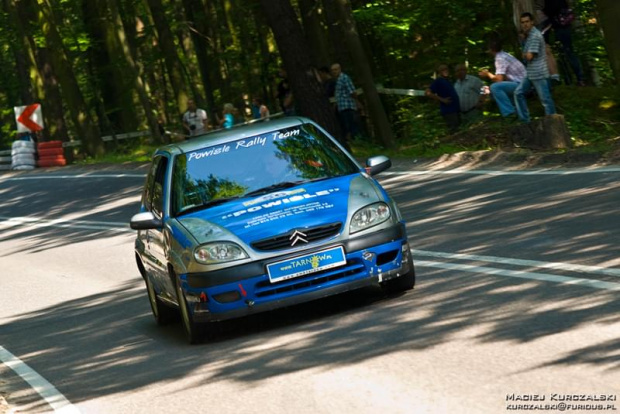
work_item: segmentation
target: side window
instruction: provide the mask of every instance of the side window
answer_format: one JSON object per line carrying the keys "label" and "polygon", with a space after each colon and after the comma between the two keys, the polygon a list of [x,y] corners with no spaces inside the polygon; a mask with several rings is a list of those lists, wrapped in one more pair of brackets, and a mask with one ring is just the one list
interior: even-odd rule
{"label": "side window", "polygon": [[161,157],[154,175],[154,180],[153,184],[151,210],[154,214],[160,217],[163,217],[164,199],[164,184],[166,175],[166,171],[168,163],[168,159],[164,157]]}
{"label": "side window", "polygon": [[142,198],[142,203],[144,207],[147,211],[151,210],[152,197],[153,189],[153,185],[157,168],[160,161],[160,157],[156,157],[152,162],[146,181]]}

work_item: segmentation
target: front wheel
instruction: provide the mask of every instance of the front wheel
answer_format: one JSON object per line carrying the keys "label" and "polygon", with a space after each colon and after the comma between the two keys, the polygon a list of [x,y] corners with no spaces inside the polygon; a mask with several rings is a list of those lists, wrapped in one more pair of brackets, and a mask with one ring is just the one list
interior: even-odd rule
{"label": "front wheel", "polygon": [[154,288],[153,284],[149,275],[145,275],[145,280],[149,301],[151,306],[152,312],[158,325],[162,326],[168,324],[175,319],[176,315],[175,310],[163,304],[158,298]]}
{"label": "front wheel", "polygon": [[196,344],[200,342],[204,335],[205,328],[204,324],[195,323],[189,309],[189,307],[184,294],[179,280],[176,280],[176,290],[177,298],[181,314],[182,325],[187,339],[190,344]]}

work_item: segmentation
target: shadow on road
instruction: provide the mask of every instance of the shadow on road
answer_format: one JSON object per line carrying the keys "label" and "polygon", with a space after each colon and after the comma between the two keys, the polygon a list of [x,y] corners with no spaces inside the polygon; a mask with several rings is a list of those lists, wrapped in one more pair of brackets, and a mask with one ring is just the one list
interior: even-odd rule
{"label": "shadow on road", "polygon": [[[7,225],[0,222],[0,242],[17,240],[28,245],[26,250],[20,243],[19,251],[27,250],[33,253],[90,240],[116,236],[120,230],[129,232],[129,221],[132,215],[139,211],[139,199],[144,178],[128,178],[110,179],[90,178],[88,179],[73,179],[13,181],[0,182],[0,218],[2,222],[7,218],[42,219],[46,220],[36,225]],[[82,221],[84,225],[98,228],[82,228],[78,225],[67,223],[68,228],[60,228],[56,226],[44,226],[47,220],[77,220]],[[4,255],[11,255],[14,251],[6,251]],[[106,227],[117,228],[106,231]]]}
{"label": "shadow on road", "polygon": [[[386,297],[375,291],[364,291],[220,324],[217,338],[197,346],[186,346],[179,323],[159,329],[152,319],[141,279],[111,291],[67,302],[29,314],[17,315],[12,322],[0,326],[2,344],[57,386],[74,403],[182,379],[192,372],[196,387],[225,380],[251,384],[294,372],[350,365],[390,353],[423,351],[450,342],[454,336],[472,327],[481,332],[472,340],[481,343],[525,343],[580,327],[619,323],[620,307],[617,292],[542,282],[509,279],[424,268],[418,269],[419,281],[415,290],[399,297]],[[620,184],[612,177],[599,175],[561,180],[544,176],[525,180],[522,176],[504,178],[500,186],[487,176],[439,177],[416,181],[390,189],[409,224],[412,248],[459,253],[496,255],[508,249],[516,258],[603,265],[617,261],[617,242],[611,229],[617,214],[617,191]],[[140,192],[136,182],[114,190],[79,187],[93,184],[80,183],[69,189],[57,204],[46,206],[52,191],[42,184],[35,195],[22,193],[19,187],[9,188],[15,199],[1,204],[0,215],[28,216],[44,209],[53,217],[81,211],[88,212],[79,219],[127,221],[138,206],[124,201]],[[545,366],[581,364],[616,371],[620,369],[620,341],[615,339],[584,348],[574,349],[547,362]],[[1,238],[26,241],[36,248],[47,249],[107,235],[90,231],[65,231],[52,228],[20,231]],[[589,180],[576,186],[570,180]]]}
{"label": "shadow on road", "polygon": [[[421,272],[416,290],[400,296],[386,297],[380,290],[369,289],[290,308],[218,324],[215,337],[196,346],[186,346],[180,323],[158,328],[151,316],[145,291],[140,279],[116,290],[64,303],[29,314],[17,315],[17,320],[0,327],[3,346],[21,355],[25,362],[52,382],[74,403],[139,389],[191,376],[197,386],[223,381],[236,381],[248,384],[298,371],[346,366],[390,353],[422,351],[450,342],[453,336],[469,328],[481,329],[485,332],[472,340],[482,343],[497,342],[527,342],[582,326],[618,322],[620,306],[616,293],[575,286],[562,286],[541,282],[527,282],[468,275],[433,270]],[[588,348],[575,350],[547,364],[595,365],[608,370],[620,370],[620,342],[615,340]],[[566,305],[542,309],[541,304],[549,301],[550,289],[553,300]]]}

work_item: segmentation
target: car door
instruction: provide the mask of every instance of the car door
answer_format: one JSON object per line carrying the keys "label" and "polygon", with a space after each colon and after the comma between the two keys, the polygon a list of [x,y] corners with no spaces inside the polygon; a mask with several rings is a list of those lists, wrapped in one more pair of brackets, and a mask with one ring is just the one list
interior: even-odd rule
{"label": "car door", "polygon": [[[145,247],[145,268],[150,275],[158,293],[159,293],[165,298],[173,300],[174,296],[174,290],[171,286],[167,268],[167,257],[164,228],[158,229],[150,229],[142,231],[143,242]],[[167,168],[170,160],[165,156],[161,155],[154,158],[144,194],[144,209],[151,212],[157,218],[163,221],[165,218],[164,210],[166,191],[166,184]]]}

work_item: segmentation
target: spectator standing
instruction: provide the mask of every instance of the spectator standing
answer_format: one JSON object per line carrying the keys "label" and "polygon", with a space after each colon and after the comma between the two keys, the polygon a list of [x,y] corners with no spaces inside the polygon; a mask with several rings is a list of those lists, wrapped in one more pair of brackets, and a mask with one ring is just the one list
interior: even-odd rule
{"label": "spectator standing", "polygon": [[331,76],[329,68],[326,66],[324,66],[319,69],[319,74],[320,80],[323,86],[325,94],[330,99],[334,97],[335,95],[336,80]]}
{"label": "spectator standing", "polygon": [[281,79],[277,87],[277,96],[282,112],[284,112],[285,116],[295,115],[294,104],[294,100],[291,88],[287,77],[287,73],[285,69],[281,68],[279,72],[279,76]]}
{"label": "spectator standing", "polygon": [[[566,57],[577,79],[578,86],[585,86],[583,73],[579,58],[574,51],[572,43],[571,26],[574,16],[569,13],[570,8],[567,0],[535,0],[535,6],[536,14],[540,23],[539,28],[543,29],[551,26],[553,32],[556,40],[560,42],[562,52]],[[545,42],[550,44],[550,34],[551,30],[545,30],[544,35]],[[570,76],[566,73],[564,78],[570,80]]]}
{"label": "spectator standing", "polygon": [[464,122],[472,122],[479,118],[482,115],[481,108],[483,101],[484,95],[482,94],[483,82],[477,77],[467,74],[467,68],[465,64],[460,63],[455,66],[455,72],[457,81],[453,84],[459,98],[461,120]]}
{"label": "spectator standing", "polygon": [[495,75],[486,69],[479,72],[480,77],[489,79],[492,83],[490,89],[492,95],[498,106],[500,113],[503,117],[511,116],[516,114],[516,110],[514,104],[514,93],[517,87],[526,76],[526,69],[522,62],[517,59],[513,56],[502,50],[502,42],[498,39],[492,39],[488,45],[488,52],[494,57]]}
{"label": "spectator standing", "polygon": [[340,63],[334,63],[331,67],[331,76],[336,80],[334,95],[336,102],[336,107],[343,133],[342,143],[345,148],[349,149],[349,140],[354,138],[360,135],[361,131],[359,123],[357,110],[358,108],[358,100],[356,91],[353,83],[350,77],[342,71]]}
{"label": "spectator standing", "polygon": [[550,90],[549,74],[546,60],[545,47],[545,43],[542,34],[534,25],[532,13],[526,12],[521,14],[520,21],[521,27],[525,38],[525,42],[523,46],[523,58],[527,62],[526,71],[526,76],[515,90],[515,101],[517,113],[521,121],[526,123],[530,122],[530,116],[525,96],[533,85],[547,115],[551,115],[556,113],[555,105]]}
{"label": "spectator standing", "polygon": [[437,67],[437,74],[436,78],[426,90],[425,95],[440,103],[440,114],[444,119],[449,130],[452,133],[456,132],[460,124],[460,106],[458,94],[449,79],[449,69],[447,65],[442,64]]}
{"label": "spectator standing", "polygon": [[235,121],[234,113],[235,111],[234,105],[231,103],[226,103],[223,108],[223,117],[220,121],[220,126],[221,128],[230,129],[234,125]]}
{"label": "spectator standing", "polygon": [[270,114],[268,107],[264,104],[263,103],[261,99],[257,97],[254,97],[252,103],[252,110],[254,118],[255,119],[264,119],[269,118]]}
{"label": "spectator standing", "polygon": [[208,120],[206,111],[197,107],[195,102],[193,99],[189,99],[187,103],[188,107],[187,111],[183,114],[183,125],[187,130],[190,137],[198,135],[205,133],[208,128]]}

